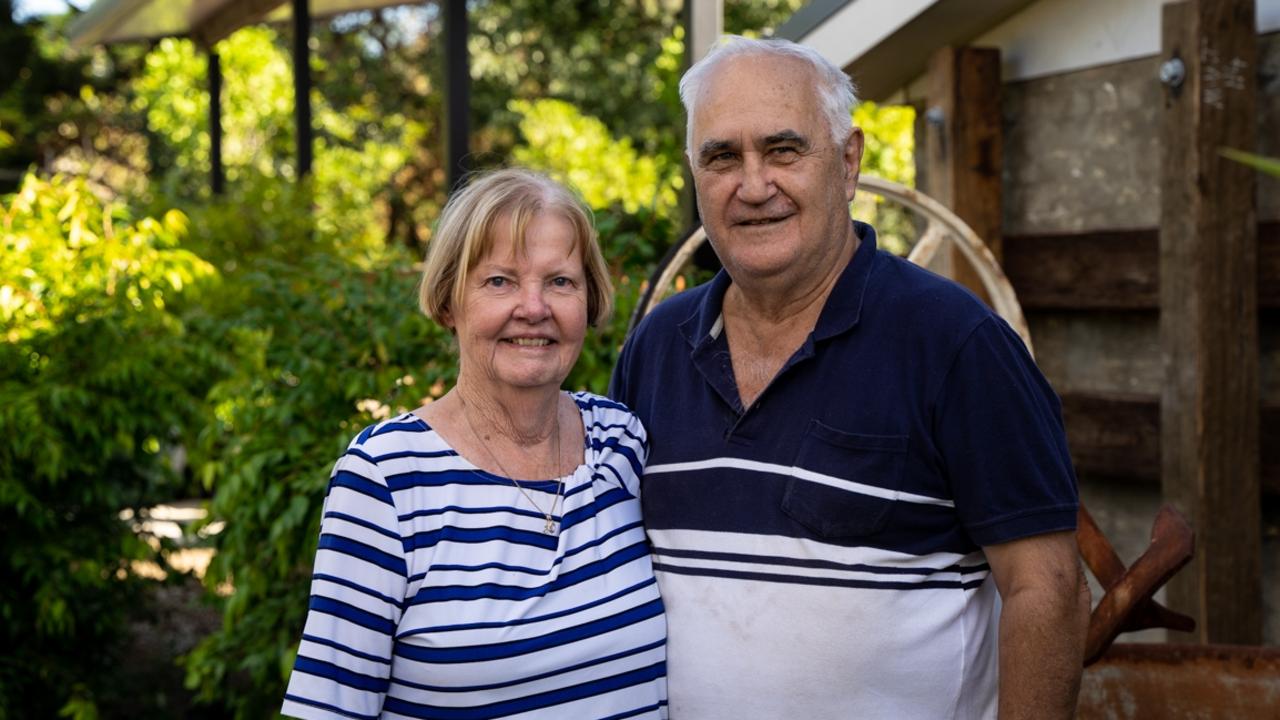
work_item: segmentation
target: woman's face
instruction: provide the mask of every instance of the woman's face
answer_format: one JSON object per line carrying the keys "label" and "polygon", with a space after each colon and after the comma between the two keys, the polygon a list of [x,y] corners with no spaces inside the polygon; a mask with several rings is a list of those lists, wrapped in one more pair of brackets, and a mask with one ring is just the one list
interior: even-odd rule
{"label": "woman's face", "polygon": [[544,212],[535,216],[526,226],[525,253],[516,254],[508,217],[499,218],[491,250],[472,267],[465,281],[461,310],[449,313],[448,324],[456,331],[461,357],[460,374],[498,394],[510,389],[559,388],[579,356],[587,324],[587,298],[586,275],[571,223],[557,214]]}

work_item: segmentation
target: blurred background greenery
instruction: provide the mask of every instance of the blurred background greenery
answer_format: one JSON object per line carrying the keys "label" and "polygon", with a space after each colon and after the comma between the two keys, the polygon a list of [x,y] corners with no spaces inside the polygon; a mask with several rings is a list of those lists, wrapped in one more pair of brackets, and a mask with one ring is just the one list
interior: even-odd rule
{"label": "blurred background greenery", "polygon": [[[454,381],[454,353],[449,336],[415,311],[415,270],[445,197],[441,125],[442,47],[438,14],[432,5],[347,15],[315,26],[313,40],[315,167],[307,181],[295,182],[288,37],[267,26],[244,28],[216,45],[223,64],[226,195],[210,195],[205,60],[187,40],[73,50],[65,40],[70,14],[26,16],[12,0],[0,0],[0,405],[0,718],[273,717],[292,662],[307,603],[310,566],[329,466],[360,427],[441,394]],[[676,91],[684,50],[678,0],[506,0],[471,5],[472,145],[477,167],[519,163],[548,171],[576,186],[591,206],[620,292],[614,321],[590,339],[567,385],[603,393],[633,305],[654,264],[680,235],[682,113]],[[912,184],[912,110],[863,104],[855,116],[869,136],[864,171]],[[766,35],[798,8],[802,0],[725,0],[726,31]],[[159,531],[157,505],[178,501],[207,511],[176,533]],[[885,215],[880,224],[906,229],[903,219]]]}

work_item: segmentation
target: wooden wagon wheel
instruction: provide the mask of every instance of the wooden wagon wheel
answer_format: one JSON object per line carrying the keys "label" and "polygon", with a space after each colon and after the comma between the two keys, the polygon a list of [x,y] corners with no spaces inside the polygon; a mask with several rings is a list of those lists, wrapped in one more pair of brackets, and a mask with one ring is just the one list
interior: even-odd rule
{"label": "wooden wagon wheel", "polygon": [[[1167,609],[1153,600],[1154,593],[1191,559],[1194,553],[1194,533],[1183,515],[1168,504],[1161,507],[1153,524],[1151,541],[1145,553],[1127,569],[1082,503],[1079,511],[1077,539],[1083,560],[1106,591],[1091,613],[1084,659],[1086,667],[1101,657],[1120,633],[1152,628],[1165,628],[1183,631],[1194,630],[1195,620]],[[1032,352],[1029,329],[1014,290],[985,243],[961,219],[936,200],[913,189],[880,178],[863,175],[858,189],[884,198],[909,209],[925,220],[925,227],[907,259],[921,266],[932,266],[938,252],[952,243],[979,277],[994,309],[1019,335]],[[631,329],[669,293],[676,280],[706,240],[706,232],[700,225],[672,248],[654,270],[631,319]]]}

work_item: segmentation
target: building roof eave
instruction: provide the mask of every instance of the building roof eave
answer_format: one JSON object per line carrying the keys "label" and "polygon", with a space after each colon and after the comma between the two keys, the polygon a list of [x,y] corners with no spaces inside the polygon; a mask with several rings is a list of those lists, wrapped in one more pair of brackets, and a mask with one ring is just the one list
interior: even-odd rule
{"label": "building roof eave", "polygon": [[830,0],[820,0],[799,11],[779,29],[778,35],[812,47],[850,74],[859,88],[859,96],[872,100],[883,100],[923,73],[931,54],[940,47],[965,44],[1029,5],[1032,0]]}
{"label": "building roof eave", "polygon": [[[211,44],[241,27],[264,21],[287,22],[292,16],[292,3],[285,0],[96,0],[90,8],[72,23],[68,34],[73,45],[81,47],[101,43],[106,44],[155,39],[174,36],[188,36],[196,38],[205,44]],[[353,11],[376,9],[409,3],[405,0],[310,0],[310,15],[314,18],[322,18]]]}

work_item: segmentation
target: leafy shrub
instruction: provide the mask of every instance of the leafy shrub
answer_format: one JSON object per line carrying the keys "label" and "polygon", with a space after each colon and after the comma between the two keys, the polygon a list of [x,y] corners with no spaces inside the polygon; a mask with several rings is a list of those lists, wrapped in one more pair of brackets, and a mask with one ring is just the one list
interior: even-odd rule
{"label": "leafy shrub", "polygon": [[617,204],[626,212],[633,213],[645,208],[660,214],[671,214],[677,202],[677,186],[682,182],[678,167],[669,167],[658,159],[640,155],[627,138],[615,139],[600,120],[580,113],[573,105],[559,100],[512,100],[509,108],[521,115],[520,130],[526,142],[514,149],[513,157],[519,164],[544,170],[575,187],[592,207],[605,208]]}
{"label": "leafy shrub", "polygon": [[213,349],[190,333],[181,313],[217,278],[212,266],[177,245],[186,230],[186,217],[176,212],[132,222],[122,206],[102,204],[81,181],[56,178],[48,182],[29,176],[4,209],[0,239],[0,452],[0,641],[7,650],[0,662],[0,717],[50,717],[65,705],[74,713],[92,714],[97,701],[112,698],[121,626],[139,597],[141,581],[134,571],[138,561],[163,562],[163,557],[131,531],[121,511],[138,512],[182,491],[172,452],[199,419],[209,376],[216,374]]}
{"label": "leafy shrub", "polygon": [[210,422],[190,450],[193,471],[213,494],[209,519],[226,524],[215,540],[216,555],[205,579],[223,610],[223,628],[205,640],[186,660],[188,682],[204,701],[222,704],[239,717],[259,717],[278,706],[306,611],[310,569],[329,469],[353,434],[374,420],[415,406],[452,383],[455,367],[451,336],[416,311],[416,274],[407,255],[394,251],[374,252],[312,224],[308,191],[261,189],[193,210],[193,246],[202,247],[225,274],[220,289],[188,321],[225,350],[232,370],[208,391]]}

